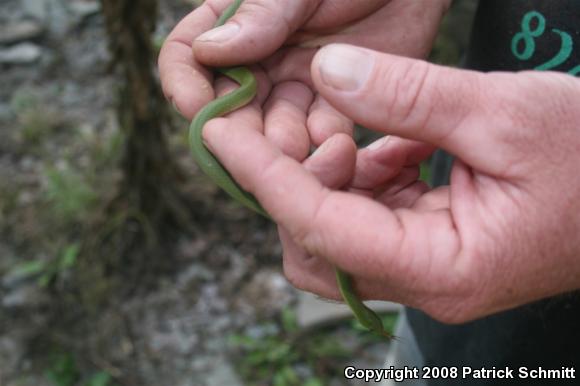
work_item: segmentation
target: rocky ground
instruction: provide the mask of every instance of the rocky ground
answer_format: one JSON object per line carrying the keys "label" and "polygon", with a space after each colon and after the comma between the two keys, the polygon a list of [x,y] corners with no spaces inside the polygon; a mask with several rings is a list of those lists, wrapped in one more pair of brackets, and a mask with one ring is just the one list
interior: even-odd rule
{"label": "rocky ground", "polygon": [[[109,55],[98,0],[0,0],[0,386],[133,385],[165,385],[188,386],[241,385],[240,359],[229,340],[234,332],[258,341],[284,332],[280,321],[282,309],[292,309],[313,334],[335,330],[335,321],[343,317],[332,309],[320,313],[321,305],[291,287],[281,273],[280,260],[281,252],[274,227],[231,203],[198,175],[183,146],[183,135],[177,132],[171,137],[176,153],[191,177],[197,193],[218,214],[203,227],[204,233],[195,237],[182,236],[177,247],[175,271],[162,274],[151,286],[152,290],[143,292],[93,317],[90,331],[58,321],[59,303],[48,295],[37,267],[53,259],[64,243],[57,235],[63,221],[74,225],[100,196],[107,194],[107,188],[118,176],[107,158],[114,158],[117,128],[114,117],[114,79],[108,72]],[[338,329],[333,338],[345,343],[348,354],[340,363],[360,363],[367,366],[380,365],[388,348],[387,343],[367,342],[349,327]],[[191,10],[192,0],[161,1],[161,14],[156,40],[161,41],[178,19]],[[455,60],[456,51],[442,48],[443,56]],[[337,373],[332,385],[345,385]],[[308,368],[300,367],[297,372],[308,373]],[[466,15],[474,8],[467,5]]]}

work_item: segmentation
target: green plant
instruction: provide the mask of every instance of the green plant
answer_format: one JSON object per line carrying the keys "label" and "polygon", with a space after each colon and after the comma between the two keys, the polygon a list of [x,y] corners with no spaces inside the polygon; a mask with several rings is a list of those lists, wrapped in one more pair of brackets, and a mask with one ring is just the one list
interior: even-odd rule
{"label": "green plant", "polygon": [[82,218],[96,202],[98,197],[91,187],[87,182],[85,177],[78,172],[68,168],[61,170],[50,168],[45,171],[47,183],[46,190],[46,197],[53,215],[61,222],[66,223],[70,223]]}
{"label": "green plant", "polygon": [[[326,329],[323,331],[302,329],[298,326],[294,312],[289,309],[284,309],[277,319],[277,323],[270,322],[258,326],[262,334],[235,334],[230,337],[230,342],[234,349],[236,361],[236,368],[247,386],[293,386],[297,385],[318,386],[329,384],[331,379],[342,372],[345,362],[360,354],[369,345],[386,342],[383,337],[371,333],[354,318],[345,323],[338,323],[335,328]],[[383,325],[388,332],[392,333],[398,318],[398,313],[380,314]],[[356,347],[345,345],[345,336],[354,336]]]}
{"label": "green plant", "polygon": [[20,278],[35,277],[39,286],[45,287],[58,277],[75,265],[80,249],[79,244],[76,243],[66,246],[56,258],[52,260],[34,260],[26,262],[16,266],[12,271],[12,275]]}
{"label": "green plant", "polygon": [[84,383],[84,386],[112,386],[112,378],[110,374],[106,372],[101,371],[94,374]]}
{"label": "green plant", "polygon": [[262,336],[254,336],[247,334],[232,335],[229,340],[238,352],[238,359],[236,365],[238,371],[248,385],[255,386],[261,385],[290,386],[304,385],[309,386],[320,386],[327,383],[328,367],[338,366],[340,362],[348,357],[349,352],[336,338],[329,334],[307,334],[299,328],[294,312],[288,309],[284,309],[279,318],[279,328],[272,328],[268,329],[263,325],[264,329],[269,331]]}
{"label": "green plant", "polygon": [[53,354],[50,360],[49,366],[45,373],[48,380],[55,386],[74,386],[80,379],[80,374],[74,357],[71,353],[65,352],[59,352]]}
{"label": "green plant", "polygon": [[61,115],[54,109],[48,107],[40,101],[39,97],[31,91],[24,91],[20,90],[14,94],[11,100],[11,106],[19,124],[20,128],[20,135],[22,139],[26,144],[37,145],[47,136],[52,135],[56,129],[63,125],[63,120]]}
{"label": "green plant", "polygon": [[72,353],[60,350],[56,350],[51,356],[49,360],[49,365],[45,372],[46,378],[55,386],[74,386],[78,385],[87,386],[113,386],[112,378],[110,374],[104,371],[99,371],[92,374],[82,381],[82,375],[78,367],[77,362]]}

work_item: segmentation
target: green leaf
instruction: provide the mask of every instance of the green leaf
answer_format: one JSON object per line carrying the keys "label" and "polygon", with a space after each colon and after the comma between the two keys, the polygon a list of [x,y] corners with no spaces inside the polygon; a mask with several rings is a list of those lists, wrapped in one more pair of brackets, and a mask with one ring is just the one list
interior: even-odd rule
{"label": "green leaf", "polygon": [[254,366],[263,365],[263,363],[267,361],[267,354],[264,352],[258,350],[252,352],[247,355],[245,361],[250,365]]}
{"label": "green leaf", "polygon": [[282,319],[282,323],[284,331],[292,333],[292,332],[296,332],[299,328],[295,312],[289,308],[285,307],[282,311],[281,315]]}
{"label": "green leaf", "polygon": [[250,349],[256,346],[257,346],[257,340],[247,335],[237,334],[233,334],[229,336],[229,343],[234,346],[246,349]]}
{"label": "green leaf", "polygon": [[106,372],[99,372],[95,374],[85,383],[85,386],[107,386],[110,384],[111,378],[112,378],[110,374]]}
{"label": "green leaf", "polygon": [[18,265],[12,270],[11,274],[20,278],[24,278],[36,275],[41,273],[45,270],[47,265],[46,261],[38,260],[34,260],[32,261],[26,262]]}
{"label": "green leaf", "polygon": [[281,371],[282,375],[283,374],[286,381],[291,384],[300,384],[300,380],[297,374],[293,368],[291,366],[287,365]]}
{"label": "green leaf", "polygon": [[79,254],[80,248],[79,243],[75,243],[68,246],[64,251],[61,256],[59,260],[59,269],[64,270],[73,267]]}
{"label": "green leaf", "polygon": [[318,378],[310,378],[302,385],[305,386],[324,386],[323,382]]}
{"label": "green leaf", "polygon": [[47,287],[52,280],[55,276],[54,271],[53,272],[52,270],[45,273],[42,276],[41,275],[37,281],[38,286],[42,287],[43,288]]}
{"label": "green leaf", "polygon": [[54,216],[64,223],[71,223],[83,218],[88,209],[97,201],[97,196],[92,187],[88,184],[86,176],[77,171],[70,169],[60,170],[54,169],[46,169],[44,173],[47,180],[46,193],[47,201]]}
{"label": "green leaf", "polygon": [[315,357],[322,357],[335,358],[348,357],[349,353],[344,347],[337,339],[330,337],[322,339],[315,339],[312,341],[310,343],[309,349]]}
{"label": "green leaf", "polygon": [[267,353],[267,357],[270,362],[275,362],[280,361],[289,356],[292,348],[289,344],[285,343],[280,343],[280,344]]}
{"label": "green leaf", "polygon": [[46,372],[46,376],[53,385],[58,386],[74,386],[77,382],[80,376],[73,356],[69,353],[63,353],[55,356],[50,367]]}
{"label": "green leaf", "polygon": [[289,384],[286,380],[284,374],[281,372],[279,372],[275,374],[273,380],[273,385],[276,386],[289,386]]}

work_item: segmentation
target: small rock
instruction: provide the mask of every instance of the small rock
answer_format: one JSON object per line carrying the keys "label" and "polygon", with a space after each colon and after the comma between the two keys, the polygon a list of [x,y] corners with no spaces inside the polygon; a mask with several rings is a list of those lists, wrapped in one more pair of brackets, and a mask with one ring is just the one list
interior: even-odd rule
{"label": "small rock", "polygon": [[32,191],[28,190],[23,190],[18,194],[17,199],[17,204],[21,207],[25,207],[31,204],[35,201],[35,195]]}
{"label": "small rock", "polygon": [[100,4],[98,1],[86,0],[79,1],[75,1],[70,4],[69,7],[73,14],[79,18],[82,19],[97,13],[100,11]]}
{"label": "small rock", "polygon": [[45,21],[49,16],[49,10],[51,1],[47,0],[22,0],[21,4],[23,9],[26,14],[37,19],[41,21]]}
{"label": "small rock", "polygon": [[24,349],[23,342],[19,341],[15,337],[7,336],[0,336],[0,381],[2,381],[2,375],[16,375],[11,373],[17,369],[19,361],[20,361],[24,353]]}
{"label": "small rock", "polygon": [[74,22],[71,18],[71,12],[68,8],[68,1],[56,0],[21,0],[22,8],[25,14],[26,15],[40,21],[46,28],[49,33],[57,37],[62,37],[67,33]]}
{"label": "small rock", "polygon": [[32,39],[39,37],[43,31],[43,27],[39,23],[32,21],[25,21],[27,20],[0,26],[0,44],[10,44]]}
{"label": "small rock", "polygon": [[223,359],[216,361],[213,371],[212,371],[207,378],[207,385],[218,385],[239,386],[243,385],[241,381],[230,363]]}
{"label": "small rock", "polygon": [[238,300],[237,304],[242,311],[268,315],[275,313],[291,303],[294,299],[295,292],[293,288],[284,277],[279,272],[267,269],[258,272],[253,276],[248,284],[242,289],[240,298]]}
{"label": "small rock", "polygon": [[244,335],[256,340],[262,339],[266,337],[278,334],[281,331],[276,323],[268,323],[264,324],[252,325],[245,329]]}
{"label": "small rock", "polygon": [[215,274],[205,266],[201,264],[194,263],[185,269],[177,275],[177,283],[179,287],[184,288],[193,283],[200,282],[207,282],[211,281],[215,279]]}
{"label": "small rock", "polygon": [[193,359],[191,363],[191,368],[194,370],[199,372],[204,371],[211,367],[212,361],[213,358],[205,357],[198,357]]}
{"label": "small rock", "polygon": [[21,159],[20,163],[20,167],[21,167],[23,172],[29,172],[34,171],[34,168],[36,163],[33,157],[31,156],[25,156]]}
{"label": "small rock", "polygon": [[48,300],[45,294],[41,290],[36,283],[26,283],[9,292],[2,300],[2,306],[6,308],[13,308],[36,307],[44,304]]}
{"label": "small rock", "polygon": [[8,103],[0,103],[0,121],[5,121],[10,119],[13,115],[13,111],[11,107]]}
{"label": "small rock", "polygon": [[186,355],[192,352],[192,350],[199,344],[199,339],[197,335],[191,334],[186,334],[178,330],[171,330],[173,331],[165,332],[159,331],[151,332],[149,337],[149,343],[150,349],[157,353],[163,351],[170,353],[181,355]]}
{"label": "small rock", "polygon": [[7,48],[0,49],[0,64],[29,64],[37,62],[41,57],[42,53],[42,49],[38,45],[31,43],[27,43],[18,44]]}
{"label": "small rock", "polygon": [[194,260],[199,259],[200,255],[203,251],[207,249],[208,245],[207,241],[203,238],[187,239],[184,238],[179,241],[177,249],[177,253],[179,257],[185,259],[190,260]]}

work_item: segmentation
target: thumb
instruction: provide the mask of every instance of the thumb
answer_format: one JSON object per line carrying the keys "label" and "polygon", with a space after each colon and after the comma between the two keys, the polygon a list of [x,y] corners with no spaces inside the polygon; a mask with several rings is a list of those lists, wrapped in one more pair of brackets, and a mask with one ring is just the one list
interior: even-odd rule
{"label": "thumb", "polygon": [[[224,66],[258,61],[270,55],[283,45],[287,38],[301,26],[316,10],[322,0],[246,0],[241,5],[234,16],[222,26],[211,30],[197,37],[193,43],[193,50],[197,59],[206,64],[216,66]],[[209,0],[205,3],[215,11],[216,21],[224,6],[224,0]]]}
{"label": "thumb", "polygon": [[490,150],[494,148],[493,153],[497,153],[497,142],[494,138],[494,123],[489,121],[489,111],[493,111],[492,105],[499,103],[493,93],[496,88],[490,83],[498,81],[481,73],[438,66],[423,61],[400,57],[342,44],[334,44],[322,48],[315,57],[312,64],[312,75],[315,86],[323,97],[338,110],[357,122],[371,129],[429,143],[445,149],[474,166],[488,168],[490,164]]}

